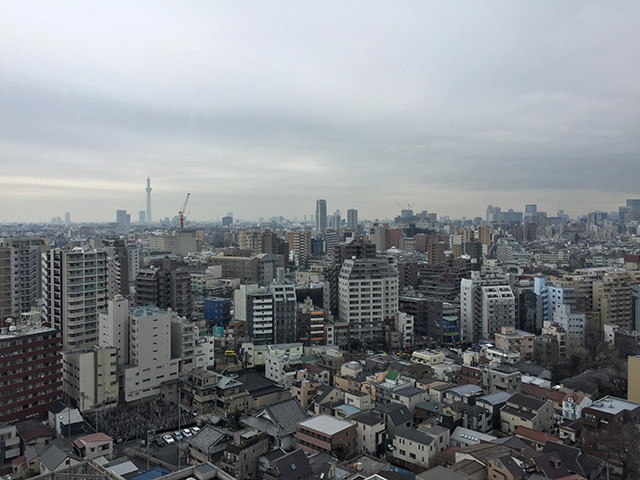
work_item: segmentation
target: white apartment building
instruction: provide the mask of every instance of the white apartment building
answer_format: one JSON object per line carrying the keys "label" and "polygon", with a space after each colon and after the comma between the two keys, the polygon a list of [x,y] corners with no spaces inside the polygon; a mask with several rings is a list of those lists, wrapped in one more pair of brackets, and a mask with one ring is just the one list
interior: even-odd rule
{"label": "white apartment building", "polygon": [[468,279],[462,279],[460,290],[461,326],[462,338],[466,341],[476,341],[480,339],[487,339],[494,334],[500,332],[502,327],[515,327],[515,297],[505,278],[499,277],[493,277],[481,278],[480,272],[471,272],[472,276]]}
{"label": "white apartment building", "polygon": [[99,323],[99,345],[102,347],[110,347],[112,346],[117,348],[117,359],[118,365],[129,364],[129,301],[124,297],[120,295],[116,295],[113,299],[108,300],[106,310],[100,312],[98,317]]}
{"label": "white apartment building", "polygon": [[515,326],[515,297],[510,287],[506,285],[500,285],[498,286],[482,286],[482,338],[487,338],[501,332],[502,327],[511,327]]}
{"label": "white apartment building", "polygon": [[69,397],[73,399],[81,412],[85,412],[96,407],[109,407],[117,405],[119,388],[118,383],[117,348],[112,346],[103,348],[95,347],[89,349],[63,352],[62,366],[63,376],[63,390]]}
{"label": "white apartment building", "polygon": [[124,398],[127,402],[139,400],[161,394],[161,383],[168,381],[178,379],[180,358],[173,358],[171,354],[171,320],[177,316],[177,312],[169,312],[154,306],[140,306],[129,309],[130,323],[130,363],[123,368],[123,388]]}
{"label": "white apartment building", "polygon": [[369,343],[380,340],[383,334],[383,320],[396,318],[398,311],[398,273],[394,265],[386,259],[348,259],[344,261],[339,276],[339,315],[341,320],[347,322],[350,327],[350,335],[364,343]]}
{"label": "white apartment building", "polygon": [[585,313],[571,312],[571,305],[565,304],[556,305],[553,317],[553,322],[559,324],[564,328],[567,335],[567,340],[571,339],[580,345],[584,345],[585,337],[585,329],[586,317]]}
{"label": "white apartment building", "polygon": [[53,249],[43,255],[43,289],[46,305],[43,313],[47,321],[50,321],[52,326],[62,332],[64,350],[82,349],[95,346],[98,342],[98,312],[105,308],[107,303],[107,253],[103,250],[92,250],[81,247],[76,247],[71,250]]}

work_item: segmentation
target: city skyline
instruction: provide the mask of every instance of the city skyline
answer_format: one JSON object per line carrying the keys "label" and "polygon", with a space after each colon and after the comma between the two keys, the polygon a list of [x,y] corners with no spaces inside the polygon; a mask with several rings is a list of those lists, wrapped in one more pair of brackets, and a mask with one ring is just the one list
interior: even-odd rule
{"label": "city skyline", "polygon": [[635,132],[640,115],[640,67],[638,61],[640,5],[627,2],[574,2],[445,4],[431,1],[397,4],[295,2],[282,9],[265,3],[94,3],[7,2],[4,6],[0,48],[4,60],[0,68],[0,140],[2,147],[0,186],[1,221],[45,221],[70,211],[74,221],[114,221],[116,208],[135,214],[145,208],[144,180],[153,179],[153,220],[176,215],[187,191],[193,195],[186,216],[195,220],[217,220],[231,209],[238,218],[311,215],[316,198],[327,198],[328,212],[358,208],[360,218],[393,218],[398,212],[397,202],[456,218],[483,216],[487,204],[520,210],[525,203],[536,203],[552,215],[560,208],[573,217],[594,210],[615,211],[624,199],[639,197],[635,176],[640,140]]}

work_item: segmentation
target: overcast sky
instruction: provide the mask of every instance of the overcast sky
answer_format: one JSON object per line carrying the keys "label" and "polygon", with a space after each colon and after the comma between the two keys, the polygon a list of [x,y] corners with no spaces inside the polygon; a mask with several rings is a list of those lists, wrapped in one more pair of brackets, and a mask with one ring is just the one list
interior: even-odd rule
{"label": "overcast sky", "polygon": [[554,215],[560,207],[573,216],[597,209],[611,210],[640,194],[640,2],[630,1],[455,1],[205,1],[5,2],[0,2],[0,220],[45,220],[71,212],[73,220],[115,221],[115,209],[127,209],[135,220],[145,205],[145,177],[152,177],[153,219],[176,215],[187,192],[192,192],[188,214],[193,219],[214,220],[231,211],[239,218],[312,215],[317,197],[327,199],[329,213],[357,207],[361,218],[382,218],[399,214],[397,203],[456,217],[484,216],[487,203],[521,211],[528,202]]}

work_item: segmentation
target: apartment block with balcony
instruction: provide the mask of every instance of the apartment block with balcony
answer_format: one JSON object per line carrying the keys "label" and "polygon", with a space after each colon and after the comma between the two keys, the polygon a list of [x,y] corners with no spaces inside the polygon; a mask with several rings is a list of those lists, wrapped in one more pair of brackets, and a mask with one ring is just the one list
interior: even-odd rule
{"label": "apartment block with balcony", "polygon": [[12,325],[11,330],[5,326],[0,332],[0,399],[0,422],[13,422],[46,418],[48,409],[62,399],[62,339],[59,331],[52,328],[39,326],[39,322],[33,325]]}
{"label": "apartment block with balcony", "polygon": [[108,281],[107,264],[107,253],[103,250],[92,250],[81,247],[76,247],[70,250],[55,249],[43,254],[43,288],[46,304],[44,316],[53,326],[62,332],[63,350],[74,350],[92,347],[98,344],[98,313],[107,306],[107,285]]}

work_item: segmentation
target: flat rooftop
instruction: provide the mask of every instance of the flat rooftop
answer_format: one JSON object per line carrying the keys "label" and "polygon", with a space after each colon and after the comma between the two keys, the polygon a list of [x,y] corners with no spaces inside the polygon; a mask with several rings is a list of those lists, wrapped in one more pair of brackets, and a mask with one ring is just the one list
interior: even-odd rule
{"label": "flat rooftop", "polygon": [[317,431],[327,435],[333,435],[343,430],[352,426],[353,424],[349,422],[340,420],[327,415],[318,415],[318,416],[311,418],[300,423],[299,426]]}
{"label": "flat rooftop", "polygon": [[640,407],[640,403],[638,403],[617,397],[607,396],[592,403],[588,408],[594,409],[602,412],[614,414],[614,415],[626,410],[630,411]]}

